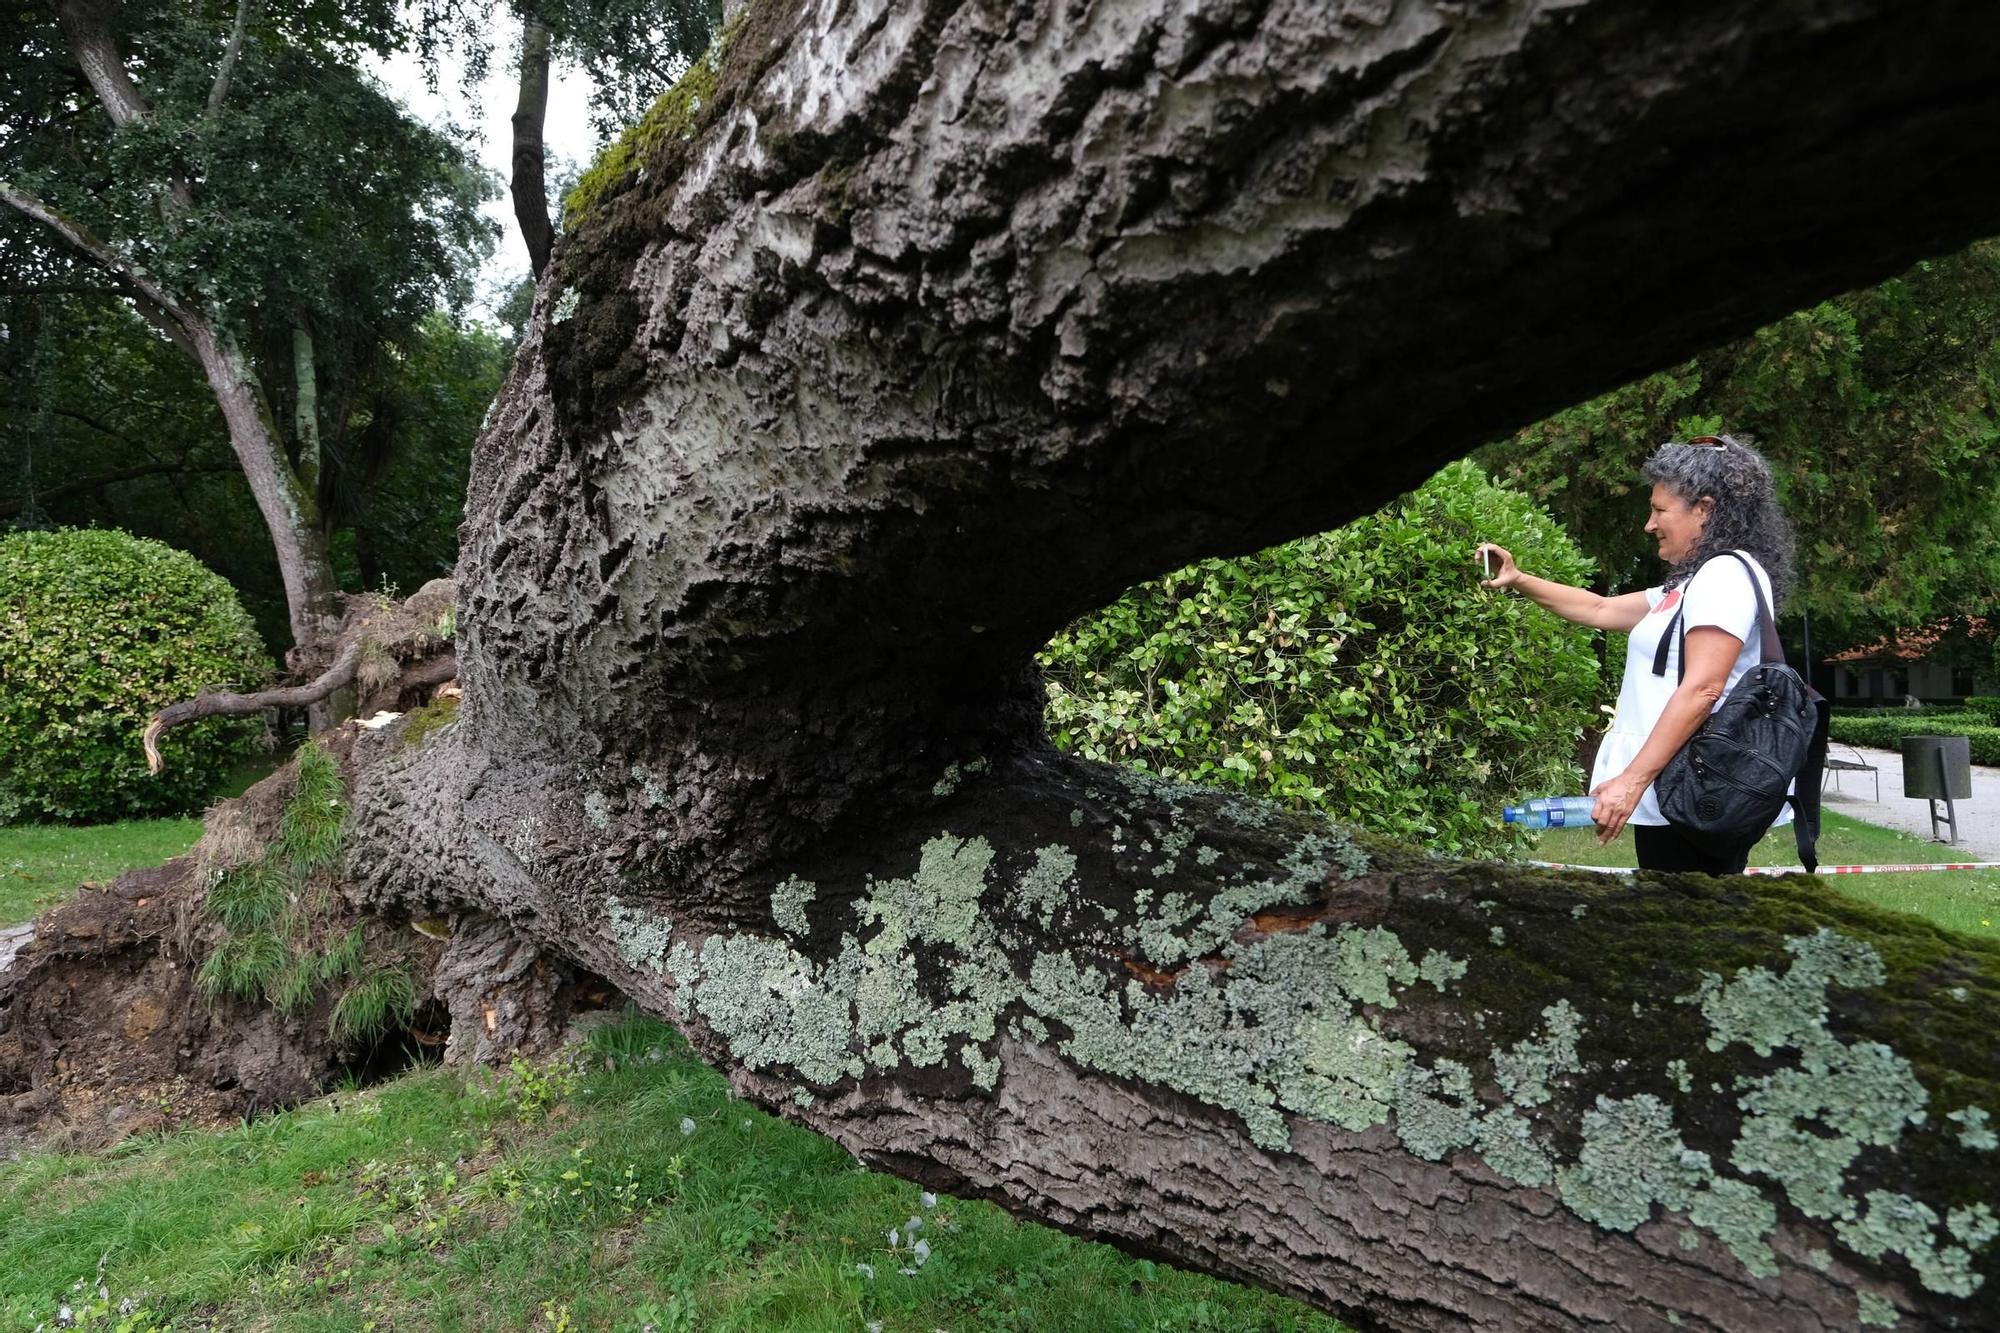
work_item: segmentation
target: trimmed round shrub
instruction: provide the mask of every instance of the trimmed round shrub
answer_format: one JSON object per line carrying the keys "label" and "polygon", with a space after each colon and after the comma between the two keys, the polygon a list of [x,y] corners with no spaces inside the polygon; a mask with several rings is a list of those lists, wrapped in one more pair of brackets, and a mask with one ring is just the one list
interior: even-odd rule
{"label": "trimmed round shrub", "polygon": [[185,812],[204,805],[257,732],[254,721],[211,719],[171,730],[161,740],[166,769],[158,778],[148,774],[140,742],[144,727],[158,708],[210,690],[258,688],[270,678],[271,663],[230,585],[181,550],[114,530],[60,530],[0,536],[0,823],[30,820],[94,821]]}
{"label": "trimmed round shrub", "polygon": [[1451,853],[1492,852],[1522,844],[1522,834],[1501,822],[1501,805],[1537,795],[1581,793],[1584,779],[1575,758],[1583,729],[1610,699],[1588,629],[1568,624],[1515,595],[1481,589],[1473,548],[1484,539],[1508,548],[1526,571],[1568,583],[1587,584],[1594,566],[1528,497],[1493,486],[1473,464],[1458,462],[1388,509],[1333,532],[1290,542],[1245,558],[1203,561],[1131,590],[1113,606],[1066,629],[1043,653],[1049,729],[1058,747],[1090,757],[1322,810],[1338,819]]}

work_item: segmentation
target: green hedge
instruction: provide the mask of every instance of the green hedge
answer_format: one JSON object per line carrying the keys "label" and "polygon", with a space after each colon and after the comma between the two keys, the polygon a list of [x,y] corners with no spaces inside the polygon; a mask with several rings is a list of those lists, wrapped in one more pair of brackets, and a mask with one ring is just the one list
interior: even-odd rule
{"label": "green hedge", "polygon": [[1885,709],[1861,713],[1849,712],[1835,713],[1830,720],[1829,738],[1839,743],[1898,751],[1903,737],[1927,735],[1962,735],[1968,737],[1972,763],[1983,765],[2000,765],[2000,728],[1993,725],[1988,713],[1965,710]]}
{"label": "green hedge", "polygon": [[158,707],[217,688],[253,689],[269,679],[270,663],[231,586],[188,555],[158,542],[108,529],[17,533],[0,537],[0,823],[42,819],[89,821],[178,813],[198,808],[210,798],[257,729],[255,723],[214,719],[169,731],[161,743],[167,770],[157,778],[148,774],[140,744],[145,722]]}
{"label": "green hedge", "polygon": [[1982,714],[1990,725],[2000,725],[2000,696],[1973,696],[1965,699],[1963,707],[1967,711]]}
{"label": "green hedge", "polygon": [[1472,550],[1482,538],[1510,548],[1523,568],[1569,583],[1588,582],[1592,566],[1529,498],[1495,487],[1469,462],[1450,466],[1396,506],[1337,531],[1278,546],[1246,558],[1203,561],[1131,590],[1113,606],[1068,628],[1043,653],[1051,735],[1066,750],[1326,811],[1344,820],[1451,852],[1493,851],[1518,841],[1500,819],[1502,803],[1583,790],[1575,757],[1578,736],[1607,696],[1588,630],[1565,623],[1518,597],[1480,589]]}

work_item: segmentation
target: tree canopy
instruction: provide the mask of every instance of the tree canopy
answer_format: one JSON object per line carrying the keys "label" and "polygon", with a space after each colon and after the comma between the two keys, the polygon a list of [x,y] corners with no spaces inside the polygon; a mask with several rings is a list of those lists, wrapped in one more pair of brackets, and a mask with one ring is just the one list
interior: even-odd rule
{"label": "tree canopy", "polygon": [[[361,493],[386,464],[397,348],[415,345],[433,311],[463,304],[471,271],[490,248],[494,230],[476,211],[495,186],[451,139],[415,121],[359,67],[363,52],[383,53],[402,38],[393,7],[244,2],[241,6],[132,5],[109,9],[78,1],[27,14],[22,45],[0,75],[9,104],[28,108],[0,137],[0,180],[11,208],[0,220],[0,246],[27,259],[10,301],[93,291],[127,303],[188,354],[221,410],[227,439],[252,489],[283,576],[293,637],[303,643],[317,633],[338,577],[329,554],[333,531],[352,524]],[[53,383],[94,373],[55,364],[71,354],[58,339],[36,353],[35,394],[60,395]],[[11,325],[53,327],[65,316],[14,311]],[[48,408],[16,391],[17,408],[45,424]]]}
{"label": "tree canopy", "polygon": [[1987,240],[1918,265],[1888,281],[1815,304],[1738,339],[1545,419],[1484,450],[1480,456],[1501,476],[1546,503],[1595,560],[1607,588],[1634,587],[1655,568],[1652,539],[1643,532],[1645,483],[1638,467],[1660,441],[1725,430],[1752,436],[1768,457],[1799,538],[1800,581],[1792,608],[1810,615],[1818,644],[1853,643],[1945,613],[1989,615],[2000,596],[2000,242]]}

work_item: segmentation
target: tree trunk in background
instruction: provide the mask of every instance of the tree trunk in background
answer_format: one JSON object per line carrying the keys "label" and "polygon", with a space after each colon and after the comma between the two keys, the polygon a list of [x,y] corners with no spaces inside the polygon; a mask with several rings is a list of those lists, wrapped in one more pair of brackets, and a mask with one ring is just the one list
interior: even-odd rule
{"label": "tree trunk in background", "polygon": [[[61,235],[73,247],[128,288],[144,314],[181,335],[174,340],[200,365],[221,410],[230,441],[273,542],[286,597],[295,653],[310,658],[336,623],[335,581],[315,502],[316,478],[303,484],[284,453],[271,413],[251,366],[228,329],[228,320],[202,303],[165,290],[131,255],[114,251],[71,220],[3,181],[7,203]],[[151,119],[151,110],[126,65],[110,27],[110,7],[92,0],[64,0],[56,9],[72,54],[113,123],[121,127]],[[301,452],[315,470],[318,464],[316,414],[307,432],[305,418],[313,410],[311,344],[302,327],[295,338],[295,354],[305,357],[300,386]],[[170,225],[194,204],[189,182],[177,176],[170,180],[159,207]],[[226,95],[228,70],[234,63],[250,8],[241,5],[211,100],[212,108]]]}
{"label": "tree trunk in background", "polygon": [[517,105],[511,119],[513,134],[511,190],[515,215],[528,251],[533,275],[539,280],[546,269],[555,237],[546,196],[544,131],[550,74],[550,31],[542,19],[532,13],[523,19]]}
{"label": "tree trunk in background", "polygon": [[462,718],[406,751],[391,732],[362,739],[349,864],[355,891],[386,911],[510,926],[678,1021],[743,1091],[889,1168],[1065,1227],[1404,1329],[1961,1328],[1996,1322],[2000,951],[1798,885],[1650,878],[1636,885],[1396,854],[1317,821],[1055,757],[1044,746],[1032,652],[1054,629],[1136,581],[1204,555],[1245,551],[1361,515],[1488,437],[2000,226],[2000,12],[1983,3],[1392,3],[1038,5],[775,0],[749,8],[686,135],[662,134],[638,179],[584,217],[543,278],[535,320],[475,460],[458,580]]}
{"label": "tree trunk in background", "polygon": [[221,332],[205,317],[190,311],[181,319],[223,414],[232,447],[272,539],[286,596],[289,622],[296,652],[311,656],[338,619],[333,597],[336,586],[313,492],[291,467],[276,433],[267,404],[247,360],[230,336]]}

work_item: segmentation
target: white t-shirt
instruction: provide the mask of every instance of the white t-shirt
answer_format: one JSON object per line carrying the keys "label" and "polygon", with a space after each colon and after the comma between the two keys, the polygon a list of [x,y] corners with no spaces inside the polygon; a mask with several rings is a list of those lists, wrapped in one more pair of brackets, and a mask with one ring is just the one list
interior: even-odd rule
{"label": "white t-shirt", "polygon": [[[1645,591],[1652,611],[1630,632],[1621,689],[1612,722],[1599,747],[1591,776],[1591,789],[1623,772],[1638,754],[1679,684],[1681,643],[1678,630],[1669,649],[1665,675],[1655,676],[1652,668],[1661,636],[1667,631],[1677,609],[1684,608],[1683,623],[1687,633],[1702,627],[1717,627],[1738,638],[1742,644],[1713,712],[1746,671],[1762,662],[1762,635],[1757,598],[1744,565],[1726,554],[1708,560],[1686,585],[1669,592],[1658,586]],[[1658,826],[1668,824],[1650,785],[1628,821],[1632,824]],[[1769,604],[1771,595],[1769,577],[1755,559],[1744,552]],[[1790,822],[1792,813],[1787,803],[1773,826]]]}

